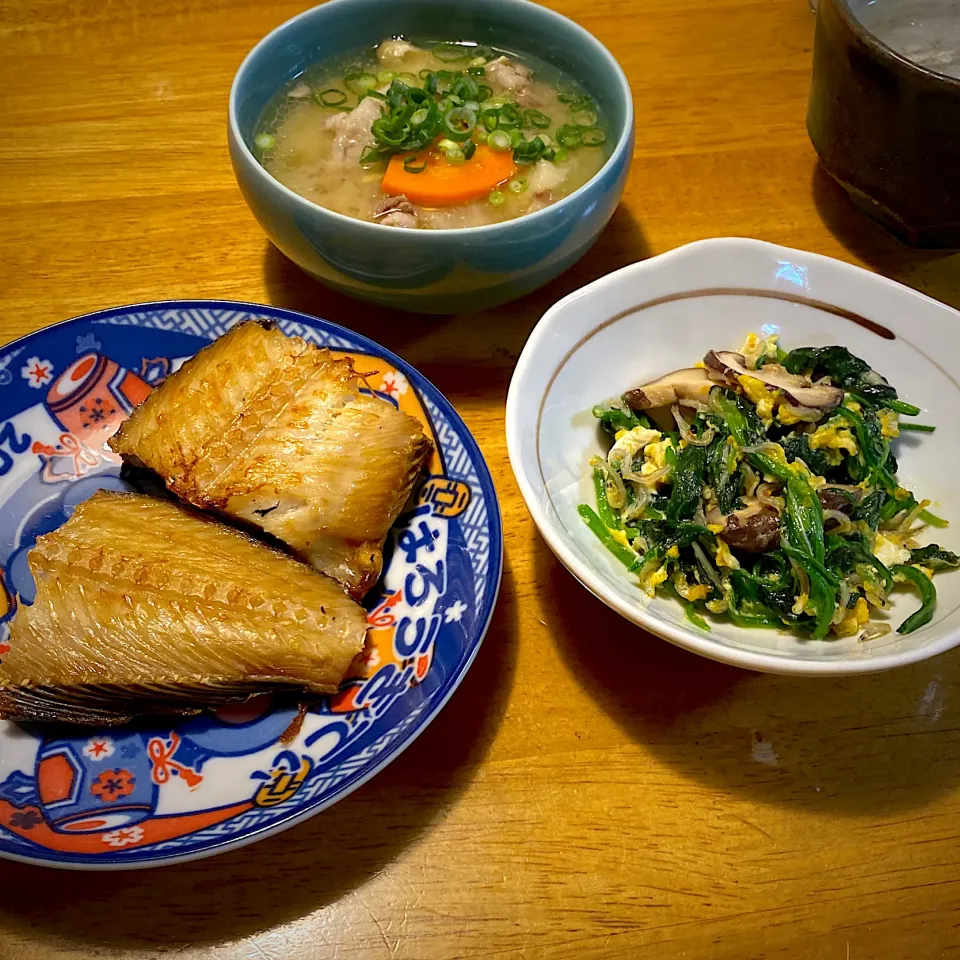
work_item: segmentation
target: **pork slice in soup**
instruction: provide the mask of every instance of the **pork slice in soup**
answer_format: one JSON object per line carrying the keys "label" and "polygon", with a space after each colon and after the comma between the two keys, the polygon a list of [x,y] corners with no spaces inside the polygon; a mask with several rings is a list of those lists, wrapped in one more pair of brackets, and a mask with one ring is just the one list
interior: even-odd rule
{"label": "pork slice in soup", "polygon": [[596,174],[607,158],[606,136],[595,105],[571,80],[535,58],[517,56],[469,43],[416,44],[402,38],[389,38],[372,50],[313,66],[278,94],[264,112],[254,144],[264,168],[283,184],[313,202],[350,217],[403,229],[471,227],[500,222],[539,210],[567,196]]}

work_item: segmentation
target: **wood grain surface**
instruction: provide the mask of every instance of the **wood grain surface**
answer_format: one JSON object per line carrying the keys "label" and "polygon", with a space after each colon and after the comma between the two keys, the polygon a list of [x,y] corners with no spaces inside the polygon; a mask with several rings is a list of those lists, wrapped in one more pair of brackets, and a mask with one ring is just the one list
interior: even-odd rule
{"label": "wood grain surface", "polygon": [[474,432],[496,477],[504,515],[506,563],[498,611],[474,668],[432,728],[383,774],[332,809],[297,828],[244,850],[197,863],[138,873],[83,875],[0,863],[0,959],[177,957],[183,960],[313,958],[600,957],[844,960],[951,956],[960,944],[960,650],[891,674],[819,681],[754,675],[698,659],[627,625],[575,584],[539,539],[511,476],[503,437],[503,403],[516,357],[537,318],[559,296],[617,267],[706,236],[752,236],[859,262],[960,307],[960,257],[906,250],[863,219],[819,170],[804,127],[814,21],[805,0],[551,0],[609,46],[631,78],[637,111],[636,157],[624,202],[594,249],[571,272],[534,295],[497,310],[442,319],[409,316],[353,303],[310,281],[268,244],[234,185],[224,134],[231,76],[255,40],[303,7],[286,0],[5,0],[0,9],[0,341],[83,312],[130,302],[177,297],[241,298],[305,310],[355,328],[403,355],[445,391]]}

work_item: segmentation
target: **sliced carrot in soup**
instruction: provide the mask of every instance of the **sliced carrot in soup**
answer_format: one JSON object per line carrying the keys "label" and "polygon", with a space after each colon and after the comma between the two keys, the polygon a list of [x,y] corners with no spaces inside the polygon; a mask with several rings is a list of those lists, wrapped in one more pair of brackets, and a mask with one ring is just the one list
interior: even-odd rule
{"label": "sliced carrot in soup", "polygon": [[396,154],[391,159],[381,184],[382,191],[391,196],[404,194],[411,202],[425,206],[448,206],[480,199],[515,174],[516,168],[511,151],[495,151],[484,145],[478,145],[472,158],[459,165],[450,164],[439,150],[417,155],[416,164],[426,162],[426,170],[416,174],[404,170],[404,161],[411,154]]}

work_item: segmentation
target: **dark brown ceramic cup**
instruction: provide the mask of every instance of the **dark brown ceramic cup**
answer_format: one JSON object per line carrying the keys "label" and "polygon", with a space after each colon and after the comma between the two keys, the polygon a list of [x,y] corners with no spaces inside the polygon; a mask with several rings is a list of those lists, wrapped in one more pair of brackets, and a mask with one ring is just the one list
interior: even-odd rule
{"label": "dark brown ceramic cup", "polygon": [[809,134],[826,171],[846,189],[855,203],[906,243],[929,247],[960,247],[960,81],[915,64],[876,39],[856,18],[846,0],[819,0],[814,51],[812,86],[807,120]]}

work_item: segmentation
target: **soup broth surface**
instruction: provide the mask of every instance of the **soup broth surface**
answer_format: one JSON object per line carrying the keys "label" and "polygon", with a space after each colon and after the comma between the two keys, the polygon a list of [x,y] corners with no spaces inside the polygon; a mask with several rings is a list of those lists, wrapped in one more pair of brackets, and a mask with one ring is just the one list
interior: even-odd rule
{"label": "soup broth surface", "polygon": [[[310,201],[350,217],[395,227],[440,229],[480,226],[515,218],[555,203],[594,177],[609,156],[606,135],[595,105],[573,80],[542,61],[464,43],[386,39],[376,47],[313,65],[270,100],[258,126],[254,150],[266,170],[284,185]],[[397,149],[395,141],[405,135],[407,145],[425,137],[432,124],[441,126],[420,150]]]}

